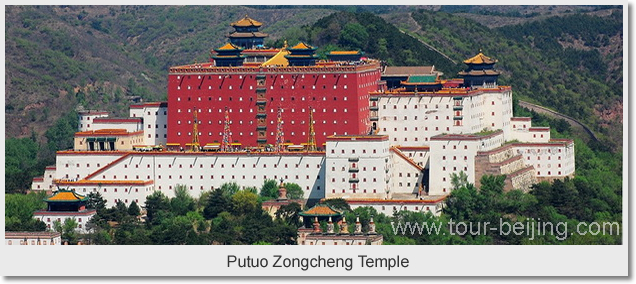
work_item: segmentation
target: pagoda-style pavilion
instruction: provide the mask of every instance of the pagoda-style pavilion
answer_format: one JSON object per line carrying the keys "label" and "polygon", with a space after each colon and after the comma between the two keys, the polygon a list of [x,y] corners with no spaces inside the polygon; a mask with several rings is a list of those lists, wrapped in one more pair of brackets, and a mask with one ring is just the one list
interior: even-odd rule
{"label": "pagoda-style pavilion", "polygon": [[86,209],[85,204],[88,199],[87,197],[78,194],[72,190],[59,190],[52,196],[44,199],[48,205],[48,211],[81,211]]}
{"label": "pagoda-style pavilion", "polygon": [[228,37],[230,41],[233,45],[241,47],[245,49],[249,49],[262,48],[264,43],[264,38],[268,37],[268,34],[260,32],[259,29],[262,25],[262,23],[248,17],[246,14],[243,19],[229,24],[236,30],[229,33]]}
{"label": "pagoda-style pavilion", "polygon": [[289,55],[285,55],[285,57],[288,61],[290,66],[312,66],[316,64],[316,60],[318,56],[314,54],[317,48],[309,45],[303,42],[301,42],[293,47],[287,49],[290,53]]}
{"label": "pagoda-style pavilion", "polygon": [[62,190],[57,191],[50,197],[44,199],[47,203],[47,210],[40,210],[33,213],[35,218],[44,222],[48,228],[52,228],[53,222],[58,221],[62,223],[67,219],[73,218],[77,221],[78,225],[77,231],[86,232],[86,223],[96,214],[96,210],[92,209],[86,209],[86,202],[88,201],[88,197],[79,194],[72,190]]}
{"label": "pagoda-style pavilion", "polygon": [[335,209],[327,204],[317,204],[311,208],[306,210],[299,213],[299,215],[303,217],[303,223],[306,228],[312,228],[314,221],[319,220],[317,221],[322,221],[333,220],[331,221],[336,222],[341,218],[342,214],[341,212]]}
{"label": "pagoda-style pavilion", "polygon": [[481,52],[475,56],[464,61],[467,66],[467,69],[458,73],[464,80],[464,86],[473,88],[486,87],[497,87],[497,80],[500,72],[494,69],[494,65],[498,60],[486,56]]}
{"label": "pagoda-style pavilion", "polygon": [[244,60],[246,56],[242,55],[243,48],[237,46],[231,43],[228,43],[221,47],[213,49],[212,55],[211,56],[214,60],[216,66],[223,67],[238,66],[242,66]]}

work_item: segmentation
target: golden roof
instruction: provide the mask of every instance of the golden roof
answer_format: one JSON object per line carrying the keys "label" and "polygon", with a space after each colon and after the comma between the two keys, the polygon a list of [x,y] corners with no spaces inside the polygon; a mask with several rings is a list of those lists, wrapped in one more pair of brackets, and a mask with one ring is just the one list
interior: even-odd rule
{"label": "golden roof", "polygon": [[238,21],[231,23],[231,26],[246,27],[250,26],[254,26],[258,27],[263,25],[259,22],[253,19],[252,19],[246,14],[244,18]]}
{"label": "golden roof", "polygon": [[236,46],[231,43],[228,43],[223,46],[215,50],[240,50],[241,48]]}
{"label": "golden roof", "polygon": [[475,56],[464,61],[465,64],[493,64],[497,62],[497,60],[486,56],[482,53],[481,52]]}
{"label": "golden roof", "polygon": [[73,191],[61,190],[60,190],[52,196],[44,200],[48,201],[67,202],[79,201],[82,201],[86,199],[86,197],[78,194]]}
{"label": "golden roof", "polygon": [[287,67],[289,64],[288,60],[284,57],[286,56],[290,54],[290,53],[287,49],[287,45],[285,41],[285,44],[283,48],[274,56],[265,62],[260,65],[264,67],[269,66],[274,66]]}
{"label": "golden roof", "polygon": [[291,48],[292,49],[313,49],[315,48],[303,42],[299,42],[298,44]]}
{"label": "golden roof", "polygon": [[329,205],[325,204],[318,204],[313,207],[300,213],[299,214],[299,215],[304,216],[337,216],[341,214],[341,213],[330,207]]}
{"label": "golden roof", "polygon": [[361,53],[358,51],[332,51],[328,53],[334,55],[356,55]]}

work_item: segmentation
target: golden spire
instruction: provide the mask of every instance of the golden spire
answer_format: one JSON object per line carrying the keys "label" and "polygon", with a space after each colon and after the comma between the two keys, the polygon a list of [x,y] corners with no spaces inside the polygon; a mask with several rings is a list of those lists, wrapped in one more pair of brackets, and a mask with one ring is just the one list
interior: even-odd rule
{"label": "golden spire", "polygon": [[315,137],[314,125],[313,120],[313,109],[309,107],[309,134],[307,146],[307,151],[317,151]]}
{"label": "golden spire", "polygon": [[197,110],[198,109],[194,108],[193,109],[194,114],[193,125],[192,143],[191,150],[194,152],[198,152],[200,144],[199,146],[198,127]]}

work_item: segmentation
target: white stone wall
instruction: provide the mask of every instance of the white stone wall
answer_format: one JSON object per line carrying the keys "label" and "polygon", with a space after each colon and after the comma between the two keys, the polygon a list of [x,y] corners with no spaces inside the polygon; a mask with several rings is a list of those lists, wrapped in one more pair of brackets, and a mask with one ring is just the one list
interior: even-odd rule
{"label": "white stone wall", "polygon": [[37,183],[34,179],[34,181],[31,188],[33,190],[53,190],[56,188],[53,184],[53,180],[55,177],[56,172],[56,168],[53,166],[49,166],[45,168],[44,176],[43,174],[42,179],[43,177],[42,181],[38,181]]}
{"label": "white stone wall", "polygon": [[419,212],[425,213],[429,212],[435,216],[440,216],[442,212],[442,201],[437,203],[415,204],[408,204],[386,203],[372,203],[366,204],[354,203],[350,204],[351,209],[355,209],[361,207],[372,207],[379,213],[385,214],[387,216],[392,217],[394,214],[394,212],[402,211],[406,211]]}
{"label": "white stone wall", "polygon": [[[57,236],[57,237],[50,238],[46,237],[39,237],[40,243],[39,245],[62,245],[61,236]],[[24,243],[24,237],[9,237],[5,236],[5,245],[25,245]],[[27,239],[27,243],[26,245],[38,245],[38,237],[36,236],[29,236]]]}
{"label": "white stone wall", "polygon": [[[302,153],[295,155],[261,155],[231,154],[209,155],[195,154],[137,153],[133,152],[127,156],[89,179],[94,181],[105,180],[153,180],[155,185],[149,188],[161,191],[168,197],[173,197],[175,187],[180,184],[186,185],[190,193],[196,197],[206,190],[220,187],[223,183],[234,182],[243,187],[256,186],[259,190],[266,179],[283,179],[287,182],[296,183],[303,189],[305,198],[323,198],[325,189],[324,182],[325,176],[324,169],[325,157],[321,155],[306,156]],[[101,191],[102,195],[110,202],[117,199],[125,199],[127,195],[121,186],[116,194],[113,190]],[[132,199],[146,200],[140,196]],[[83,194],[83,188],[77,191]],[[101,155],[91,155],[97,157]]]}
{"label": "white stone wall", "polygon": [[[167,142],[167,108],[158,106],[159,105],[144,105],[142,114],[143,120],[143,126],[145,142],[146,145],[165,145]],[[131,113],[133,113],[133,109],[131,109]]]}
{"label": "white stone wall", "polygon": [[503,145],[504,141],[503,132],[480,137],[477,139],[465,139],[461,136],[444,138],[444,140],[435,139],[431,142],[430,153],[431,151],[430,170],[430,182],[429,195],[440,195],[449,194],[452,188],[451,177],[452,172],[457,174],[461,171],[467,174],[469,183],[475,184],[475,157],[478,151],[486,151],[494,149]]}
{"label": "white stone wall", "polygon": [[78,131],[81,131],[79,132],[94,130],[94,126],[93,121],[96,118],[108,117],[108,113],[104,112],[80,112],[78,115]]}
{"label": "white stone wall", "polygon": [[82,233],[88,233],[88,230],[86,229],[86,225],[89,221],[95,214],[95,211],[91,214],[84,214],[78,213],[77,217],[68,213],[70,212],[58,212],[60,213],[52,212],[46,212],[42,214],[38,212],[34,213],[34,218],[43,222],[46,224],[48,230],[54,230],[53,222],[58,221],[63,225],[66,219],[74,219],[79,224],[75,231]]}
{"label": "white stone wall", "polygon": [[510,119],[512,115],[512,91],[505,89],[494,89],[492,90],[484,90],[472,95],[460,95],[456,96],[435,94],[385,95],[376,95],[379,100],[371,102],[372,106],[375,102],[378,108],[378,135],[388,135],[391,145],[410,146],[430,146],[430,137],[442,134],[463,134],[476,133],[485,129],[490,130],[503,129],[506,140],[510,140]]}
{"label": "white stone wall", "polygon": [[[396,149],[395,150],[391,150],[393,165],[391,173],[391,195],[396,194],[412,194],[414,198],[418,193],[420,184],[422,180],[422,175],[421,171],[407,160],[408,156],[401,152],[405,157],[399,155],[397,151],[401,151]],[[422,191],[424,192],[426,188],[422,187]],[[416,162],[411,159],[414,164]]]}
{"label": "white stone wall", "polygon": [[112,122],[104,121],[106,122],[97,121],[99,122],[94,122],[91,126],[91,130],[112,129],[124,129],[129,132],[135,132],[141,130],[142,130],[141,127],[140,123],[134,122]]}
{"label": "white stone wall", "polygon": [[521,142],[530,143],[545,143],[549,142],[550,138],[550,127],[530,127],[532,128],[523,129],[525,128],[513,130],[512,133],[511,140],[517,140]]}
{"label": "white stone wall", "polygon": [[514,144],[513,146],[515,151],[523,156],[523,160],[526,165],[532,165],[536,171],[535,174],[538,178],[553,178],[569,176],[575,173],[574,158],[574,143],[566,143],[562,144],[558,143],[534,143],[532,144]]}
{"label": "white stone wall", "polygon": [[389,189],[390,171],[393,165],[390,160],[389,144],[388,140],[332,140],[328,139],[326,145],[327,150],[326,169],[327,177],[325,184],[327,190],[325,194],[325,198],[386,198]]}
{"label": "white stone wall", "polygon": [[429,139],[433,136],[444,133],[462,133],[467,130],[462,126],[453,126],[454,120],[453,101],[452,97],[438,97],[411,95],[406,95],[402,96],[380,96],[378,102],[378,123],[379,135],[388,135],[390,144],[404,146],[425,146],[429,145]]}
{"label": "white stone wall", "polygon": [[82,155],[74,153],[57,153],[55,179],[61,179],[78,180],[82,179],[103,167],[107,166],[111,162],[124,155],[126,152],[111,152],[113,153],[88,154]]}

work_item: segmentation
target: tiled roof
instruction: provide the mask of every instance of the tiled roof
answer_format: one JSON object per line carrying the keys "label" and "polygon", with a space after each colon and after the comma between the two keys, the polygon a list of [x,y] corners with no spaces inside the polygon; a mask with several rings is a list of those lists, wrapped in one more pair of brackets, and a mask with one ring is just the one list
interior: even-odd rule
{"label": "tiled roof", "polygon": [[286,67],[290,64],[286,58],[290,53],[287,49],[283,48],[274,56],[265,62],[260,65],[263,66],[281,66]]}
{"label": "tiled roof", "polygon": [[462,76],[470,75],[471,76],[482,76],[486,75],[490,76],[495,75],[500,75],[500,72],[493,70],[487,69],[489,70],[470,70],[469,72],[463,71],[459,72],[458,74]]}
{"label": "tiled roof", "polygon": [[226,44],[221,47],[215,50],[240,50],[241,48],[236,46],[231,43],[226,43]]}
{"label": "tiled roof", "polygon": [[463,62],[466,64],[493,64],[497,62],[497,60],[491,58],[486,56],[482,53],[480,51],[480,53],[471,58],[468,59]]}
{"label": "tiled roof", "polygon": [[248,15],[244,15],[246,16],[242,19],[238,21],[231,23],[231,26],[246,27],[252,26],[256,26],[257,27],[262,26],[262,23],[250,18]]}
{"label": "tiled roof", "polygon": [[338,211],[330,207],[329,205],[325,204],[318,204],[313,207],[300,213],[299,214],[299,215],[304,216],[338,216],[342,214]]}
{"label": "tiled roof", "polygon": [[57,192],[52,196],[46,199],[45,200],[45,201],[50,202],[72,202],[83,201],[87,200],[87,197],[80,195],[73,191],[63,190],[61,190]]}
{"label": "tiled roof", "polygon": [[358,51],[332,51],[328,53],[331,55],[356,55],[361,53]]}
{"label": "tiled roof", "polygon": [[303,42],[299,42],[298,44],[291,48],[289,49],[315,49],[315,48]]}

